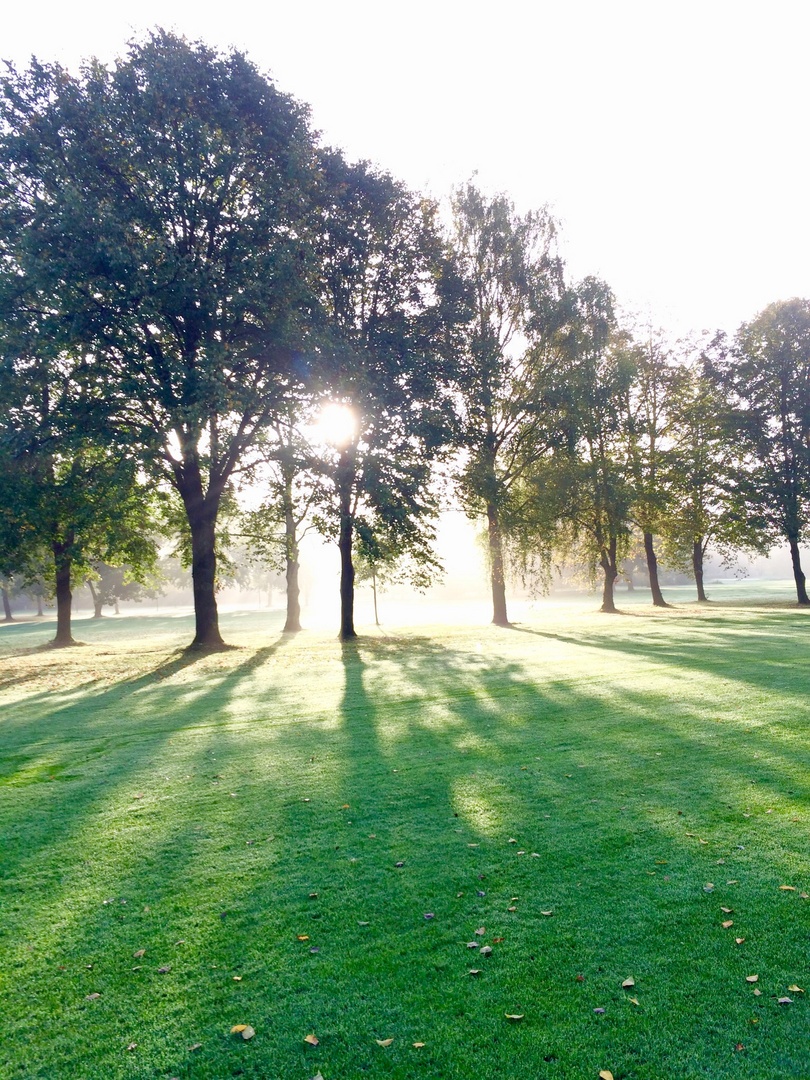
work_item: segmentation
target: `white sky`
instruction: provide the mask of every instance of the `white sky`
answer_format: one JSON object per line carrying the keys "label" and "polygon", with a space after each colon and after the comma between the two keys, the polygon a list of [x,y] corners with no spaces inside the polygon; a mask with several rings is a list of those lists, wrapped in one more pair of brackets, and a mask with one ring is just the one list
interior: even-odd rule
{"label": "white sky", "polygon": [[253,4],[146,0],[130,11],[108,0],[8,5],[3,15],[0,57],[24,64],[32,53],[73,66],[91,54],[110,61],[133,33],[159,24],[214,45],[241,47],[286,90],[311,105],[315,126],[351,156],[373,159],[412,185],[440,196],[476,171],[483,188],[510,193],[522,210],[549,202],[564,225],[563,250],[574,276],[599,273],[612,285],[621,302],[676,332],[736,326],[774,300],[810,293],[810,202],[808,137],[810,5],[806,0],[677,0],[507,0],[481,5],[472,0],[413,0],[406,4],[369,0],[276,0]]}

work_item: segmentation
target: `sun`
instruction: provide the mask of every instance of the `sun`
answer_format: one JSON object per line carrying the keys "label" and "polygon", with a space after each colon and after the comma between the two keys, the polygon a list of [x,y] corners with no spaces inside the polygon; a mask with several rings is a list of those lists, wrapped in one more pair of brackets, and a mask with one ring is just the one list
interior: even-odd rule
{"label": "sun", "polygon": [[320,439],[324,442],[339,449],[347,447],[356,437],[358,426],[356,413],[349,405],[333,402],[324,406],[315,425],[315,429]]}

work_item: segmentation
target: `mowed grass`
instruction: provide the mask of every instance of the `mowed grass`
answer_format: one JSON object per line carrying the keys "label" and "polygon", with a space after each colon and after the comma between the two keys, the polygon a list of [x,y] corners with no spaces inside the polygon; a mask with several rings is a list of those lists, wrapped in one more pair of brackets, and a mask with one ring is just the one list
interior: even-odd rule
{"label": "mowed grass", "polygon": [[[191,632],[189,619],[126,617],[76,625],[84,649],[36,651],[49,632],[33,624],[4,628],[0,728],[0,1077],[164,1080],[417,1078],[595,1079],[603,1068],[617,1078],[810,1078],[810,815],[809,620],[795,609],[686,605],[661,614],[642,606],[615,618],[560,605],[509,631],[483,626],[382,630],[345,646],[323,631],[282,638],[278,615],[225,616],[224,632],[239,649],[203,656],[181,652]],[[250,1042],[229,1031],[239,1023],[256,1029]]]}

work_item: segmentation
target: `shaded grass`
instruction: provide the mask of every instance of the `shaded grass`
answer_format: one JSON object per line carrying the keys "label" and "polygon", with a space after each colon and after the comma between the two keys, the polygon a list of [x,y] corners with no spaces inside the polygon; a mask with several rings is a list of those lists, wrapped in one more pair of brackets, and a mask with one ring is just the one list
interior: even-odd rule
{"label": "shaded grass", "polygon": [[[2,955],[0,1077],[223,1078],[447,1077],[580,1078],[610,1067],[616,1078],[809,1076],[804,994],[779,1007],[788,984],[808,985],[809,875],[808,619],[802,611],[729,609],[636,611],[638,618],[617,620],[562,609],[513,630],[445,627],[370,637],[346,646],[317,633],[284,638],[272,615],[222,621],[239,650],[205,656],[179,652],[189,630],[184,620],[141,617],[93,627],[90,647],[69,654],[11,653],[0,731],[0,949]],[[28,627],[8,627],[1,642],[37,644]],[[237,1023],[251,1023],[258,1035],[246,1044],[228,1032]],[[472,940],[493,945],[492,957],[466,947]],[[744,979],[757,972],[760,997]],[[302,1043],[313,1030],[321,1045]],[[510,1026],[506,1012],[526,1015]]]}

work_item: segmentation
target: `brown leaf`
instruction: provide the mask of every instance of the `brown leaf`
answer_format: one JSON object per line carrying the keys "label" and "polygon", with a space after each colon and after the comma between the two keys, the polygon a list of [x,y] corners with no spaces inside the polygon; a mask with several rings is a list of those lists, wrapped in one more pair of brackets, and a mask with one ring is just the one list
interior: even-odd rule
{"label": "brown leaf", "polygon": [[233,981],[242,981],[242,976],[233,976]]}
{"label": "brown leaf", "polygon": [[525,1014],[505,1014],[506,1018],[512,1022],[516,1022],[520,1021],[524,1018]]}
{"label": "brown leaf", "polygon": [[236,1025],[231,1028],[230,1031],[231,1034],[241,1034],[249,1025]]}
{"label": "brown leaf", "polygon": [[745,1049],[744,1044],[738,1042],[735,1046],[735,1050],[738,1051],[742,1051]]}
{"label": "brown leaf", "polygon": [[380,1047],[386,1047],[390,1046],[393,1042],[393,1038],[390,1038],[382,1040],[378,1039],[375,1040]]}
{"label": "brown leaf", "polygon": [[778,890],[785,891],[797,891],[795,887],[787,885],[780,885]]}
{"label": "brown leaf", "polygon": [[350,808],[350,804],[343,804],[341,807],[341,809],[348,809]]}
{"label": "brown leaf", "polygon": [[145,949],[139,949],[133,953],[133,957],[136,958],[140,958],[144,956],[146,951]]}
{"label": "brown leaf", "polygon": [[509,906],[507,910],[510,912],[513,912],[517,910],[516,907],[517,906]]}
{"label": "brown leaf", "polygon": [[422,1042],[415,1042],[411,1045],[415,1048],[423,1048],[426,1044]]}
{"label": "brown leaf", "polygon": [[501,943],[505,941],[505,938],[501,937],[494,937],[492,940],[494,945],[496,943]]}
{"label": "brown leaf", "polygon": [[735,938],[735,941],[738,945],[743,943],[746,939],[743,937],[737,937],[739,938]]}
{"label": "brown leaf", "polygon": [[724,929],[727,928],[731,927],[733,924],[733,920],[726,920],[721,924]]}
{"label": "brown leaf", "polygon": [[635,997],[631,997],[630,996],[629,1001],[637,1006],[641,1006],[637,998]]}
{"label": "brown leaf", "polygon": [[758,976],[759,975],[756,974],[752,975],[746,976],[746,981],[750,983],[756,983],[758,980]]}
{"label": "brown leaf", "polygon": [[315,1046],[319,1045],[319,1039],[312,1033],[305,1036],[303,1041],[310,1045]]}
{"label": "brown leaf", "polygon": [[622,983],[622,988],[628,989],[634,987],[635,983],[633,977],[629,975]]}
{"label": "brown leaf", "polygon": [[609,1070],[605,1069],[600,1071],[598,1075],[600,1080],[614,1080],[613,1073]]}
{"label": "brown leaf", "polygon": [[309,935],[299,935],[301,934],[297,935],[297,940],[301,941],[305,941],[310,940]]}
{"label": "brown leaf", "polygon": [[96,992],[86,995],[85,1000],[91,1001],[99,999],[101,997],[101,993]]}

